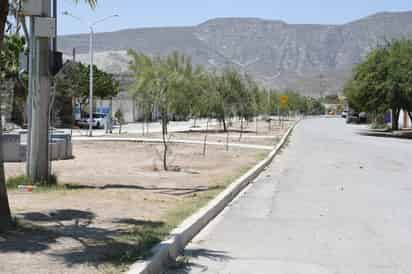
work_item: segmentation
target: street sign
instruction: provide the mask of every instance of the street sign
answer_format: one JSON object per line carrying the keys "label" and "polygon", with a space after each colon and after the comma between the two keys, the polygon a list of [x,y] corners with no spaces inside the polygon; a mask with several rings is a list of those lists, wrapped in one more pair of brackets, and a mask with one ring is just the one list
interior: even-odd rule
{"label": "street sign", "polygon": [[280,96],[280,102],[282,107],[284,107],[288,105],[288,96],[284,95],[282,96]]}
{"label": "street sign", "polygon": [[26,1],[21,1],[21,6],[20,15],[25,16],[41,16],[43,13],[43,6],[42,1],[34,0],[24,0]]}
{"label": "street sign", "polygon": [[56,37],[56,19],[51,17],[35,17],[34,22],[34,34],[36,37],[45,38],[52,38]]}

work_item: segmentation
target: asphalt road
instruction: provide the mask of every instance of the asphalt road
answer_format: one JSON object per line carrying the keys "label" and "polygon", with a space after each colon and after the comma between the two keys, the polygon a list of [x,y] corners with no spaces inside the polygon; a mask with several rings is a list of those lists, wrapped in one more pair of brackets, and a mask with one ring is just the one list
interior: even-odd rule
{"label": "asphalt road", "polygon": [[167,273],[214,273],[253,274],[257,273],[286,274],[412,274],[412,140],[405,140],[364,136],[357,134],[358,127],[345,125],[343,119],[311,119],[301,122],[295,130],[287,147],[264,173],[215,220],[195,238],[185,251],[190,261],[185,267]]}

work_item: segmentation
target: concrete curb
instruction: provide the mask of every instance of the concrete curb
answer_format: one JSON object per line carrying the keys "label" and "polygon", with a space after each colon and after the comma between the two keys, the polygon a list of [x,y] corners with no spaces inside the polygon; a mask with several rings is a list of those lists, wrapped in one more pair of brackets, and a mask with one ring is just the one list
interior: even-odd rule
{"label": "concrete curb", "polygon": [[270,164],[273,159],[278,153],[285,143],[293,130],[300,121],[299,119],[289,128],[275,148],[271,151],[269,155],[246,173],[231,184],[222,192],[205,206],[184,221],[184,222],[171,232],[170,237],[160,243],[151,250],[153,255],[148,261],[139,261],[133,264],[125,274],[158,274],[165,270],[169,262],[177,257],[183,251],[185,246],[215,217],[250,183]]}

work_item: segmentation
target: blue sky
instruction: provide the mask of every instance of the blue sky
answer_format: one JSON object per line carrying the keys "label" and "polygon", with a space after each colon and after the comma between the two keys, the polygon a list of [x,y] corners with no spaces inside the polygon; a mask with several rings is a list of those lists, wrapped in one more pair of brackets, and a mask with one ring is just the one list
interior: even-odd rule
{"label": "blue sky", "polygon": [[[97,8],[93,12],[83,3],[74,5],[72,0],[58,0],[60,13],[66,10],[87,21],[92,21],[116,13],[121,17],[111,19],[96,26],[97,32],[118,30],[128,28],[166,26],[182,26],[195,25],[216,17],[258,17],[268,19],[279,19],[291,23],[342,24],[377,12],[388,11],[401,11],[412,10],[412,0],[310,0],[205,0],[201,1],[191,0],[177,0],[173,1],[161,0],[100,0]],[[87,26],[66,16],[59,16],[59,34],[82,33],[87,32]]]}

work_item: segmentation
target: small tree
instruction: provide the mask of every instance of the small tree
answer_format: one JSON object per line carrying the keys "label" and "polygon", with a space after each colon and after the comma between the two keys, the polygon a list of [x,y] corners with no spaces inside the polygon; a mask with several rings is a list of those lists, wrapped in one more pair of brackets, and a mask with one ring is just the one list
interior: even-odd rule
{"label": "small tree", "polygon": [[187,93],[191,90],[191,83],[193,71],[191,60],[175,52],[168,56],[164,57],[149,57],[129,49],[129,56],[131,56],[130,69],[135,73],[135,82],[131,90],[137,94],[144,92],[150,95],[159,112],[162,125],[163,155],[163,166],[164,170],[168,170],[167,160],[168,150],[168,125],[169,121],[172,116],[181,117],[187,116],[190,112],[190,101]]}

